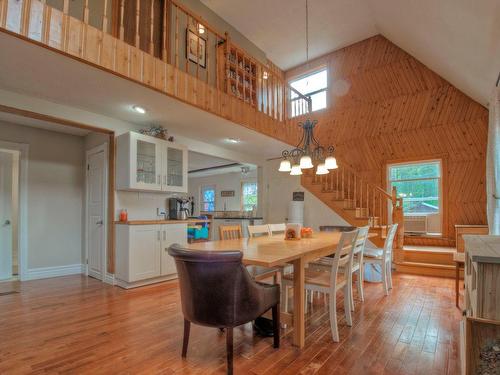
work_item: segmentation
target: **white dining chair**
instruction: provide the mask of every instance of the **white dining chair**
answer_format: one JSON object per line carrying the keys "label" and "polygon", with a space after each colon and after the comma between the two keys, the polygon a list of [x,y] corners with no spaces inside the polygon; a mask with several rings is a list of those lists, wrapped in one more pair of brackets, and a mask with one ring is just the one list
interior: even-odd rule
{"label": "white dining chair", "polygon": [[283,237],[286,230],[286,224],[284,223],[278,223],[276,224],[269,224],[269,230],[272,236],[277,235],[283,235]]}
{"label": "white dining chair", "polygon": [[[280,267],[269,268],[260,266],[252,265],[248,265],[247,268],[248,271],[253,278],[258,281],[262,281],[272,277],[273,279],[273,284],[279,284],[279,275],[281,271]],[[249,225],[247,227],[250,238],[256,238],[266,236],[270,236],[270,232],[268,224],[262,225]]]}
{"label": "white dining chair", "polygon": [[[349,277],[352,283],[353,275],[356,275],[356,281],[358,293],[359,298],[361,302],[364,302],[364,276],[363,272],[364,262],[364,253],[369,232],[370,226],[365,226],[359,228],[354,250],[353,260],[350,275]],[[354,298],[353,293],[351,287],[351,306],[353,312],[354,310]]]}
{"label": "white dining chair", "polygon": [[393,244],[394,238],[397,230],[398,224],[394,224],[390,225],[388,231],[383,248],[366,248],[364,252],[364,264],[375,264],[380,265],[381,269],[382,277],[382,281],[384,289],[385,294],[388,295],[389,289],[392,289],[392,256]]}
{"label": "white dining chair", "polygon": [[250,239],[251,238],[263,236],[270,236],[271,234],[269,227],[270,226],[266,224],[263,224],[259,225],[248,225],[247,227]]}
{"label": "white dining chair", "polygon": [[[337,291],[343,289],[344,299],[344,306],[346,321],[348,326],[352,326],[351,303],[351,296],[352,283],[349,282],[349,277],[344,273],[340,273],[340,268],[351,269],[354,255],[354,251],[358,230],[347,232],[343,232],[336,250],[329,272],[307,268],[305,270],[305,289],[314,292],[316,291],[330,295],[329,302],[329,314],[332,337],[334,342],[339,342],[339,337],[337,321],[336,303]],[[282,286],[293,287],[293,274],[286,274],[282,276]],[[282,300],[287,297],[282,289]]]}

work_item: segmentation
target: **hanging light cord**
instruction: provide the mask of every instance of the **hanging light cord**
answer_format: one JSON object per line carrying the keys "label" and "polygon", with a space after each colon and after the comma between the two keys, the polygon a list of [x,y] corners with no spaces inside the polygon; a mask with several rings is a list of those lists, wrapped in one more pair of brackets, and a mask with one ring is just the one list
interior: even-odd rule
{"label": "hanging light cord", "polygon": [[309,38],[308,19],[308,0],[305,1],[306,5],[306,10],[305,15],[306,13],[306,47],[306,62],[308,66],[309,60]]}

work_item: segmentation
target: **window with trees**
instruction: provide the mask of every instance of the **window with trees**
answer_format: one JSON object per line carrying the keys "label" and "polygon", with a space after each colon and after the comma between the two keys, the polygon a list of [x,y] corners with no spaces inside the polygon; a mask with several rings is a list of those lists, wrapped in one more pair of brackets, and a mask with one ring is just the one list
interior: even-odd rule
{"label": "window with trees", "polygon": [[439,214],[441,210],[441,162],[437,160],[431,161],[400,164],[394,164],[389,166],[389,180],[390,188],[396,187],[398,195],[403,198],[403,211],[405,215],[420,215]]}
{"label": "window with trees", "polygon": [[242,182],[242,211],[251,211],[257,206],[258,202],[258,186],[257,182]]}

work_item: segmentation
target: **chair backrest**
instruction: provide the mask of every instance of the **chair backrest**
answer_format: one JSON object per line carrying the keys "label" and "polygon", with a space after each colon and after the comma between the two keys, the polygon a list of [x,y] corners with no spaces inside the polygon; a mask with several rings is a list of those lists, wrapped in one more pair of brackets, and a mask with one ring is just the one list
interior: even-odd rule
{"label": "chair backrest", "polygon": [[269,227],[270,226],[262,224],[264,225],[248,225],[248,229],[249,235],[250,237],[269,236],[271,235],[269,228]]}
{"label": "chair backrest", "polygon": [[220,225],[219,228],[219,234],[220,240],[223,240],[238,239],[242,238],[242,233],[241,226],[239,225]]}
{"label": "chair backrest", "polygon": [[358,234],[356,240],[354,252],[355,254],[359,254],[357,253],[363,254],[366,244],[369,232],[370,227],[369,226],[366,226],[358,228]]}
{"label": "chair backrest", "polygon": [[238,251],[196,251],[184,249],[179,245],[175,244],[168,248],[168,252],[175,260],[180,288],[182,308],[183,313],[186,319],[194,323],[211,326],[230,326],[234,319],[234,306],[237,287],[245,278],[245,273],[248,275],[242,264],[242,253]]}
{"label": "chair backrest", "polygon": [[390,225],[388,230],[386,239],[385,240],[383,252],[383,258],[392,257],[393,244],[394,240],[397,230],[398,224],[394,224]]}
{"label": "chair backrest", "polygon": [[275,224],[269,224],[269,231],[271,235],[284,234],[286,230],[286,224],[284,223],[279,223]]}
{"label": "chair backrest", "polygon": [[337,246],[332,264],[331,277],[331,283],[336,282],[337,275],[339,266],[343,266],[345,269],[349,269],[352,267],[352,263],[354,254],[354,250],[358,233],[358,229],[348,232],[342,232],[341,237]]}

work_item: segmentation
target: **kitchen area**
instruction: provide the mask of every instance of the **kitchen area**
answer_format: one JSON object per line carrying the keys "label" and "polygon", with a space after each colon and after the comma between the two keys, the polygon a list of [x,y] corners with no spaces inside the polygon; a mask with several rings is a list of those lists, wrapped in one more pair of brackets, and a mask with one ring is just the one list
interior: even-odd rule
{"label": "kitchen area", "polygon": [[117,219],[115,223],[116,255],[115,284],[125,288],[131,288],[176,278],[175,263],[166,250],[173,243],[183,244],[219,239],[219,225],[241,225],[244,237],[248,236],[247,226],[263,223],[263,218],[259,211],[259,182],[257,166],[191,151],[187,147],[170,140],[130,131],[117,137],[117,150],[115,206]]}

